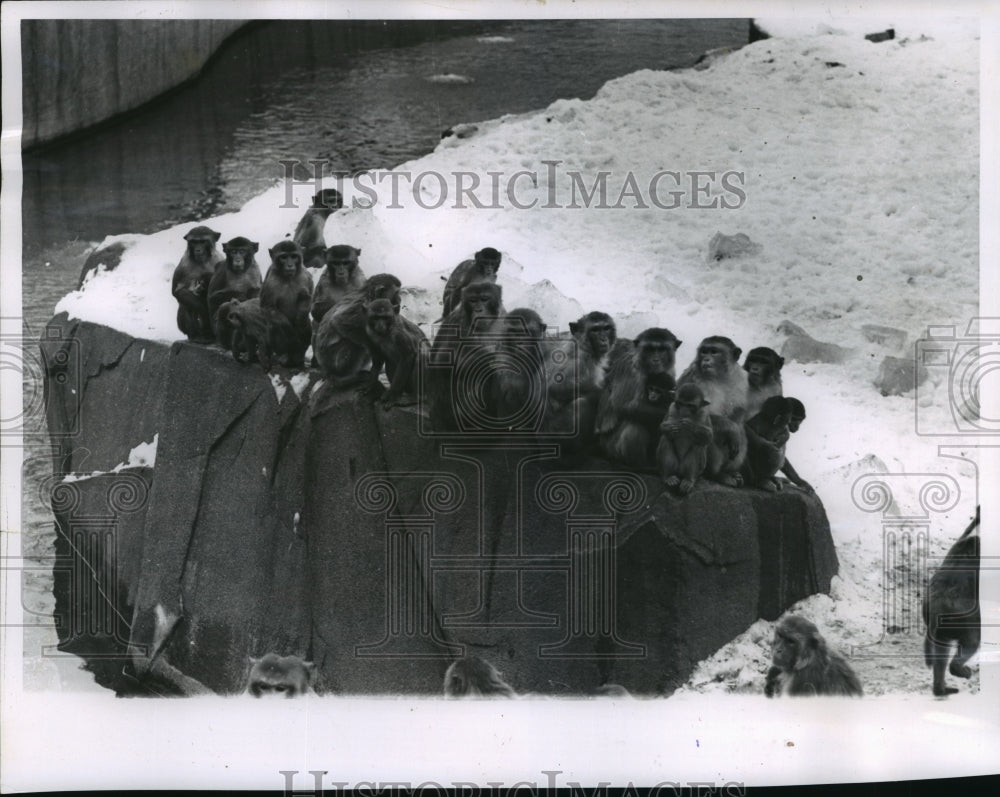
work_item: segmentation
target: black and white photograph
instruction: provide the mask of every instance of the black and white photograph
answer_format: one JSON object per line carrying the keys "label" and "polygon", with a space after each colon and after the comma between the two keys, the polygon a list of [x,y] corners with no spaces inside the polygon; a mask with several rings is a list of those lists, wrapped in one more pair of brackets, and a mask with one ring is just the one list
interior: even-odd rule
{"label": "black and white photograph", "polygon": [[254,788],[300,794],[345,789],[489,793],[627,787],[734,796],[777,785],[988,778],[1000,772],[1000,551],[995,487],[1000,477],[1000,9],[979,3],[834,5],[637,2],[150,2],[4,2],[0,321],[2,558],[0,790]]}

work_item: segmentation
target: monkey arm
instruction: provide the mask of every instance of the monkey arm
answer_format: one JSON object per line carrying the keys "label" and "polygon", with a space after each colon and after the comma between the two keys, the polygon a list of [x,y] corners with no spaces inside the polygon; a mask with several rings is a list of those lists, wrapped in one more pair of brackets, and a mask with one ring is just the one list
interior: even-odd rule
{"label": "monkey arm", "polygon": [[331,293],[331,282],[325,269],[317,282],[315,290],[311,299],[311,311],[313,319],[318,323],[320,322],[329,310],[333,307],[334,303]]}
{"label": "monkey arm", "polygon": [[173,293],[179,304],[193,311],[197,311],[204,312],[207,302],[204,292],[204,286],[200,283],[196,283],[194,288],[189,282],[175,287]]}
{"label": "monkey arm", "polygon": [[206,302],[203,294],[193,291],[189,288],[181,288],[174,292],[174,296],[181,305],[193,311],[200,311],[204,312]]}
{"label": "monkey arm", "polygon": [[780,695],[782,669],[777,666],[772,666],[767,673],[764,692],[766,697],[774,697]]}
{"label": "monkey arm", "polygon": [[793,484],[809,492],[814,492],[814,488],[797,473],[795,469],[786,457],[780,470],[786,475]]}
{"label": "monkey arm", "polygon": [[772,441],[760,435],[754,430],[750,424],[744,424],[747,439],[749,444],[763,448],[777,454],[778,450],[783,447],[788,438],[786,437],[782,442]]}
{"label": "monkey arm", "polygon": [[[395,366],[393,377],[390,381],[390,386],[382,400],[383,405],[390,406],[400,397],[409,383],[410,378],[413,374],[418,352],[406,350],[404,345],[400,358]],[[376,362],[373,356],[373,371],[375,374]]]}
{"label": "monkey arm", "polygon": [[277,308],[277,303],[276,292],[273,281],[265,279],[259,296],[261,308]]}
{"label": "monkey arm", "polygon": [[691,423],[691,430],[694,443],[704,445],[710,443],[713,437],[713,430],[710,423]]}
{"label": "monkey arm", "polygon": [[205,295],[209,282],[210,275],[206,273],[200,273],[197,266],[180,264],[175,270],[172,280],[172,293],[179,303],[193,309],[200,309],[205,300]]}

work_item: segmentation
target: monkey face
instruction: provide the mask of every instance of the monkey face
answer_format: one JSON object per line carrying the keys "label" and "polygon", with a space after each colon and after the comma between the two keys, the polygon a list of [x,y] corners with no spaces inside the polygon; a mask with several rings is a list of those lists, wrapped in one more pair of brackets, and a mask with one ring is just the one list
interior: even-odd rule
{"label": "monkey face", "polygon": [[467,291],[464,296],[463,306],[465,310],[466,316],[470,321],[475,319],[484,318],[496,315],[497,307],[493,300],[493,293],[484,291]]}
{"label": "monkey face", "polygon": [[748,376],[748,381],[751,386],[757,388],[764,384],[770,375],[770,368],[763,363],[757,360],[748,360],[745,366]]}
{"label": "monkey face", "polygon": [[357,264],[351,258],[345,257],[339,258],[328,258],[327,262],[333,282],[340,286],[346,286],[350,279],[354,269]]}
{"label": "monkey face", "polygon": [[277,267],[278,273],[286,278],[291,278],[296,276],[299,272],[302,266],[301,256],[296,253],[290,252],[279,255],[277,262]]}
{"label": "monkey face", "polygon": [[747,355],[743,368],[748,374],[748,381],[751,387],[759,388],[776,380],[784,363],[784,359],[773,350],[767,347],[758,347],[751,350]]}
{"label": "monkey face", "polygon": [[239,274],[245,272],[249,263],[248,252],[243,249],[228,249],[226,252],[230,271]]}
{"label": "monkey face", "polygon": [[485,257],[477,257],[476,262],[477,267],[483,279],[491,280],[495,280],[500,264],[499,258],[493,258]]}
{"label": "monkey face", "polygon": [[784,635],[780,630],[777,630],[772,645],[772,663],[778,667],[785,671],[793,671],[798,658],[798,646],[794,637]]}
{"label": "monkey face", "polygon": [[326,250],[326,260],[329,276],[335,285],[342,287],[347,286],[357,266],[361,250],[348,245],[333,245]]}
{"label": "monkey face", "polygon": [[270,697],[276,697],[293,698],[302,694],[306,691],[306,682],[301,678],[291,678],[286,675],[283,679],[272,682],[266,679],[256,680],[250,684],[249,691],[255,698]]}
{"label": "monkey face", "polygon": [[189,257],[196,262],[203,263],[209,259],[213,248],[213,240],[206,238],[193,238],[188,241],[187,249]]}
{"label": "monkey face", "polygon": [[340,192],[335,189],[323,189],[312,198],[314,209],[327,209],[333,211],[343,208],[343,200]]}
{"label": "monkey face", "polygon": [[662,374],[669,373],[674,367],[675,358],[673,345],[665,342],[647,340],[640,343],[640,363],[644,372],[648,374]]}
{"label": "monkey face", "polygon": [[609,352],[615,340],[615,331],[613,325],[602,322],[598,322],[589,327],[587,335],[591,349],[597,357],[601,357]]}
{"label": "monkey face", "polygon": [[703,399],[690,401],[679,401],[675,400],[674,405],[678,407],[678,414],[682,417],[696,419],[702,408],[709,405],[709,402]]}
{"label": "monkey face", "polygon": [[244,272],[253,261],[253,256],[258,250],[258,244],[243,237],[237,237],[222,245],[227,259],[227,266],[233,273],[240,274]]}
{"label": "monkey face", "polygon": [[366,328],[370,335],[377,337],[384,337],[389,335],[396,321],[396,314],[390,301],[386,299],[377,299],[365,305]]}
{"label": "monkey face", "polygon": [[713,376],[727,373],[731,364],[729,352],[720,346],[708,344],[700,347],[698,351],[698,369],[704,375]]}
{"label": "monkey face", "polygon": [[519,309],[509,312],[504,320],[504,334],[507,338],[519,340],[540,340],[544,338],[547,326],[535,312],[529,309]]}
{"label": "monkey face", "polygon": [[273,697],[293,698],[306,693],[310,687],[315,667],[313,663],[304,661],[297,656],[280,656],[270,653],[259,660],[250,659],[253,664],[248,681],[247,691],[256,698]]}
{"label": "monkey face", "polygon": [[789,416],[788,427],[789,431],[793,433],[797,431],[800,425],[804,419],[804,417],[794,413]]}

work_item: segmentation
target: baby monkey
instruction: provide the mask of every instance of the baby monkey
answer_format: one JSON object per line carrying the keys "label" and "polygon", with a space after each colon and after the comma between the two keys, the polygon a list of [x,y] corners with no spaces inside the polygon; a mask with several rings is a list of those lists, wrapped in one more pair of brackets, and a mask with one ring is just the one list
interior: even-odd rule
{"label": "baby monkey", "polygon": [[708,410],[708,404],[700,387],[696,383],[690,382],[677,388],[674,399],[660,428],[660,439],[657,447],[656,458],[665,484],[683,495],[690,493],[697,479],[705,470],[707,463],[707,448],[712,439],[712,427]]}

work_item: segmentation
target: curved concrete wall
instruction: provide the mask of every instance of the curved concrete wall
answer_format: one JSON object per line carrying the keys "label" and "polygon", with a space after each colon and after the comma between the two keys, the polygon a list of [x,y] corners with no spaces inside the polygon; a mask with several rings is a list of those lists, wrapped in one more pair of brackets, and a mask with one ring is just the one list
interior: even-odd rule
{"label": "curved concrete wall", "polygon": [[21,29],[23,77],[23,147],[30,147],[88,127],[126,111],[132,110],[196,75],[225,39],[246,22],[239,20],[24,20]]}

